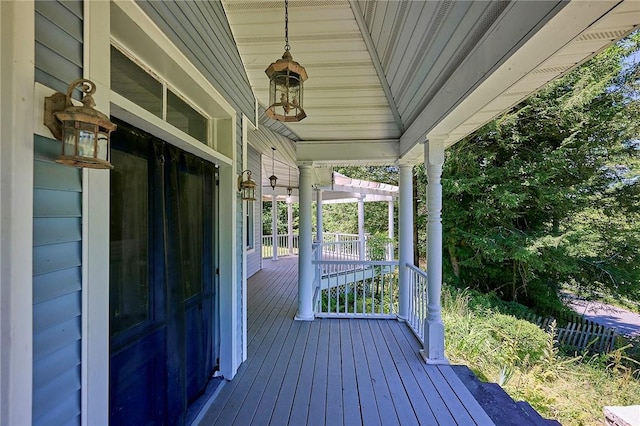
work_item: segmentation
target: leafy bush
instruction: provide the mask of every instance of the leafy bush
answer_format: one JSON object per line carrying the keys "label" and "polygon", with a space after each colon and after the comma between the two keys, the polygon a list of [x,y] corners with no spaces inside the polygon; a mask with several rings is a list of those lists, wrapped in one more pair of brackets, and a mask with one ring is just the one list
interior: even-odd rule
{"label": "leafy bush", "polygon": [[497,382],[516,400],[526,400],[545,417],[558,419],[563,425],[602,425],[602,410],[604,405],[629,405],[640,404],[640,365],[632,357],[634,347],[627,344],[608,355],[587,357],[583,355],[566,356],[559,348],[555,339],[555,324],[548,333],[515,316],[525,317],[530,313],[525,306],[502,301],[493,294],[483,295],[477,292],[445,286],[443,290],[443,320],[445,324],[447,356],[452,363],[466,364],[481,380]]}

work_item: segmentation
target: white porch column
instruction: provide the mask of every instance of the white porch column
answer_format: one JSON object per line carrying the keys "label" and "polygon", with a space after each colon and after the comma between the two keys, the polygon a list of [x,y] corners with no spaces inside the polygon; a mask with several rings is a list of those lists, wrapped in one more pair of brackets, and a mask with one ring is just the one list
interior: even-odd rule
{"label": "white porch column", "polygon": [[314,319],[313,302],[313,280],[314,274],[312,262],[312,234],[311,211],[312,194],[311,165],[299,165],[299,226],[298,289],[298,311],[295,317],[296,320],[310,321]]}
{"label": "white porch column", "polygon": [[361,195],[358,198],[358,224],[359,246],[359,259],[364,261],[365,255],[365,245],[364,222],[364,200],[365,196]]}
{"label": "white porch column", "polygon": [[293,254],[293,220],[292,203],[291,196],[287,196],[287,234],[288,254],[291,255]]}
{"label": "white porch column", "polygon": [[277,261],[278,259],[278,212],[277,199],[277,195],[274,193],[272,196],[272,202],[271,200],[272,208],[272,231],[273,243],[272,245],[273,249],[273,253],[272,260]]}
{"label": "white porch column", "polygon": [[409,296],[409,272],[406,266],[407,263],[412,264],[413,260],[414,241],[413,240],[413,208],[412,204],[413,192],[412,165],[402,163],[399,167],[399,237],[398,243],[399,271],[399,318],[405,320],[408,318]]}
{"label": "white porch column", "polygon": [[442,192],[441,177],[444,158],[444,140],[440,138],[433,138],[426,142],[424,148],[424,157],[428,180],[427,193],[428,222],[427,229],[427,258],[428,290],[428,311],[424,334],[424,349],[422,353],[427,363],[448,363],[444,354],[444,327],[441,317],[442,258],[442,222],[441,218],[442,202]]}
{"label": "white porch column", "polygon": [[321,243],[323,242],[323,222],[322,211],[323,207],[322,202],[322,189],[316,187],[315,191],[316,195],[316,223],[317,227],[316,242]]}
{"label": "white porch column", "polygon": [[[394,240],[394,203],[393,199],[388,202],[388,235],[390,240]],[[388,260],[390,261],[394,259],[393,242],[390,242],[388,249]]]}

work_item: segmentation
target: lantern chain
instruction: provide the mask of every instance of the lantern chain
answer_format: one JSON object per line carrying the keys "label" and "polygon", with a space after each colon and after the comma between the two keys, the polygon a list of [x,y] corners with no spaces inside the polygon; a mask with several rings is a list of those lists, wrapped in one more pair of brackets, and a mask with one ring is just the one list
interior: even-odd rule
{"label": "lantern chain", "polygon": [[289,51],[290,47],[288,39],[288,0],[285,0],[285,51]]}

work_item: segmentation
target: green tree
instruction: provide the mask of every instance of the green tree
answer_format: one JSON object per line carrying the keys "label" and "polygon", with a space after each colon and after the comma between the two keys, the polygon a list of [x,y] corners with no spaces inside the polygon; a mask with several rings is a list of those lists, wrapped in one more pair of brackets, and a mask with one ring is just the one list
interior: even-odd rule
{"label": "green tree", "polygon": [[[607,288],[622,293],[638,294],[640,287],[640,244],[638,207],[639,153],[637,141],[639,133],[638,63],[625,62],[625,58],[638,50],[640,38],[637,32],[624,42],[618,43],[515,107],[512,111],[493,121],[449,149],[443,172],[443,229],[447,279],[485,291],[494,291],[505,299],[518,300],[545,309],[544,302],[554,299],[557,285],[566,283]],[[425,183],[424,170],[417,170],[421,188]]]}

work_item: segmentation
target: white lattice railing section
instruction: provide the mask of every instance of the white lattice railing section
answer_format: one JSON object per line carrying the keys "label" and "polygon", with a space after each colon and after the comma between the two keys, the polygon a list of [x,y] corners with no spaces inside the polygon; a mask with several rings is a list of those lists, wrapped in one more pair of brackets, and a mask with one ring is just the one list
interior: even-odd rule
{"label": "white lattice railing section", "polygon": [[395,318],[398,313],[398,261],[325,260],[319,259],[320,251],[316,251],[313,263],[315,268],[316,288],[314,304],[317,317],[348,317]]}
{"label": "white lattice railing section", "polygon": [[407,264],[403,267],[407,268],[409,279],[408,291],[409,295],[407,322],[420,341],[424,344],[424,324],[427,316],[428,296],[428,292],[427,273],[411,264]]}
{"label": "white lattice railing section", "polygon": [[[290,254],[297,255],[298,253],[298,235],[296,234],[292,235],[292,239],[291,250],[289,247],[289,238],[288,234],[277,234],[278,256],[285,256]],[[273,235],[262,235],[262,257],[265,258],[273,257]]]}

